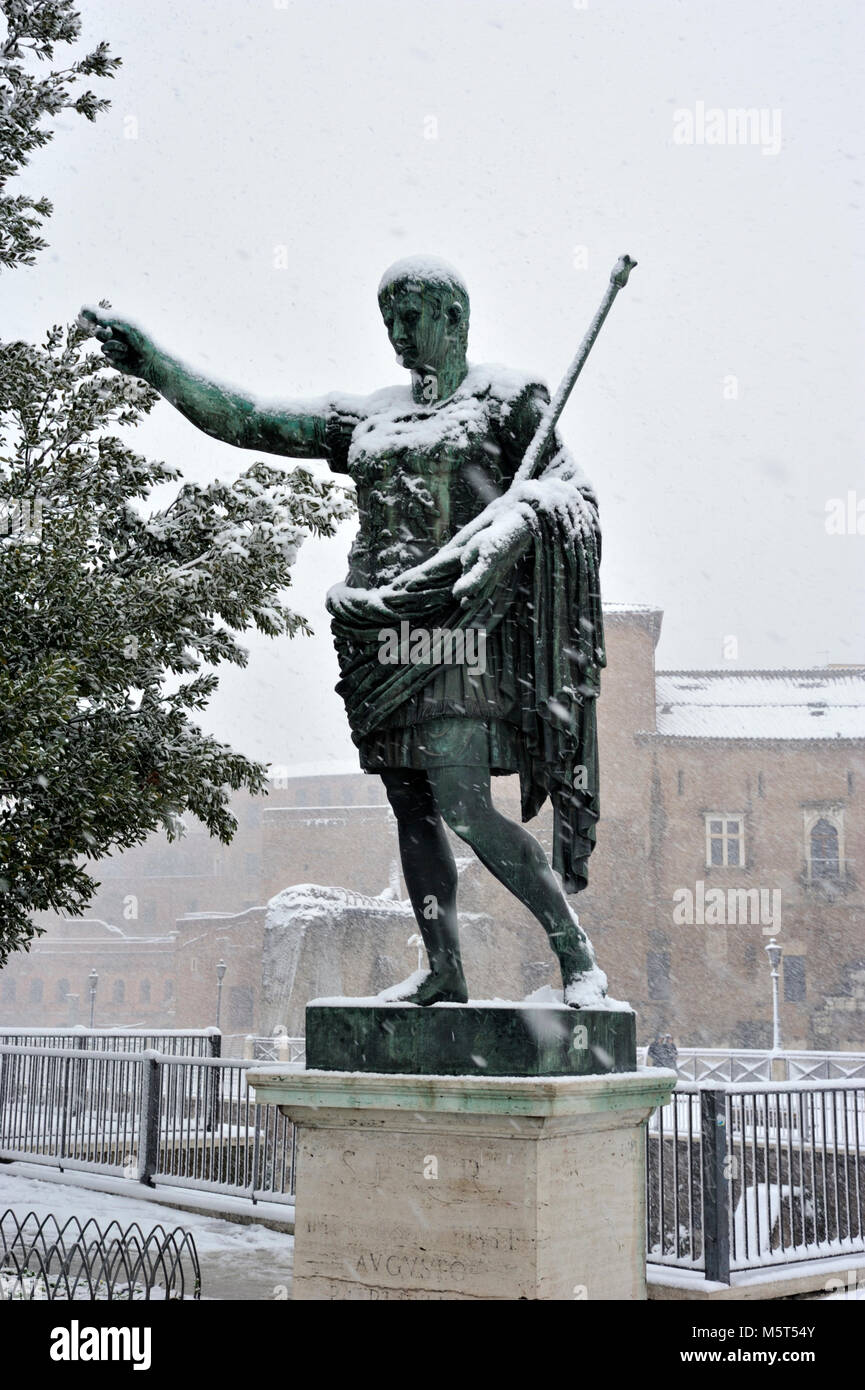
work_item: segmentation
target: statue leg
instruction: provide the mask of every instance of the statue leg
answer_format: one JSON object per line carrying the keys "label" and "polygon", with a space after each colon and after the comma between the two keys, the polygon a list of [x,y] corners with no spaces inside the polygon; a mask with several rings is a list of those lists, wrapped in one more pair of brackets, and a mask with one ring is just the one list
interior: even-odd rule
{"label": "statue leg", "polygon": [[541,845],[532,834],[497,811],[491,797],[489,771],[483,767],[447,767],[428,771],[440,814],[451,829],[470,845],[479,859],[499,881],[519,899],[543,926],[560,964],[566,1001],[572,1003],[586,1002],[579,987],[590,979],[593,992],[605,992],[606,980],[596,966],[593,950],[569,904]]}
{"label": "statue leg", "polygon": [[457,869],[426,772],[406,768],[385,770],[381,774],[389,801],[397,820],[399,848],[404,877],[420,932],[428,955],[430,974],[407,1002],[430,1004],[441,1001],[466,1002],[468,995],[461,960],[456,899],[457,889]]}

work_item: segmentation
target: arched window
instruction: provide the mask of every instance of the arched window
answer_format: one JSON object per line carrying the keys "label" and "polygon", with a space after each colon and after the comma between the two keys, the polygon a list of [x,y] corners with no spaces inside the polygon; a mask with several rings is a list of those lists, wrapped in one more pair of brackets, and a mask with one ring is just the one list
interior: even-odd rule
{"label": "arched window", "polygon": [[839,839],[837,827],[828,819],[820,817],[811,829],[810,840],[811,879],[827,879],[838,878],[840,869],[839,848]]}
{"label": "arched window", "polygon": [[151,982],[147,979],[140,981],[139,990],[139,996],[140,1002],[149,1004],[151,1001]]}
{"label": "arched window", "polygon": [[62,978],[56,983],[56,996],[57,1002],[62,1003],[66,1001],[70,988],[68,979]]}
{"label": "arched window", "polygon": [[43,1000],[43,982],[39,979],[33,979],[30,984],[30,998],[29,1002],[34,1003],[41,1003]]}
{"label": "arched window", "polygon": [[113,984],[112,997],[113,1002],[117,1004],[121,1004],[125,1002],[125,983],[123,979],[116,979]]}

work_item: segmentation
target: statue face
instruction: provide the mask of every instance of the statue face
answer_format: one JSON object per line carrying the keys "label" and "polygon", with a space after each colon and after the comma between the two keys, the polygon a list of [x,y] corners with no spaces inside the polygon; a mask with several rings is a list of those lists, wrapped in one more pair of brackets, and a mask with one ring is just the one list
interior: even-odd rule
{"label": "statue face", "polygon": [[393,285],[381,296],[380,307],[390,340],[401,365],[416,372],[439,372],[449,360],[464,354],[467,325],[465,312],[458,298],[444,287],[411,282]]}

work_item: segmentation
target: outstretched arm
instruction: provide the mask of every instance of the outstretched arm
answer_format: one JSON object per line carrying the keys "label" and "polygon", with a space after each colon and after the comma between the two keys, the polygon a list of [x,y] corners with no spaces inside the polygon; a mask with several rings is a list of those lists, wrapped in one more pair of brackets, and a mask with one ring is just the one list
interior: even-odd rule
{"label": "outstretched arm", "polygon": [[215,438],[238,447],[298,458],[328,458],[325,410],[318,414],[314,404],[305,405],[265,406],[253,399],[200,375],[162,350],[137,326],[100,308],[84,308],[79,318],[102,343],[102,350],[111,366],[122,372],[143,378],[198,428]]}

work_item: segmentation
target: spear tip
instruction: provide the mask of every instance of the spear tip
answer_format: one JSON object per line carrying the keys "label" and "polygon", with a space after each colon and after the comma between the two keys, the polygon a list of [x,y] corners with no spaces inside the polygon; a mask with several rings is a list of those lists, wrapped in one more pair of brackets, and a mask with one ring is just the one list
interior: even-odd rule
{"label": "spear tip", "polygon": [[611,283],[620,288],[624,287],[627,283],[630,272],[638,263],[627,254],[625,254],[619,258],[611,273],[610,278]]}

